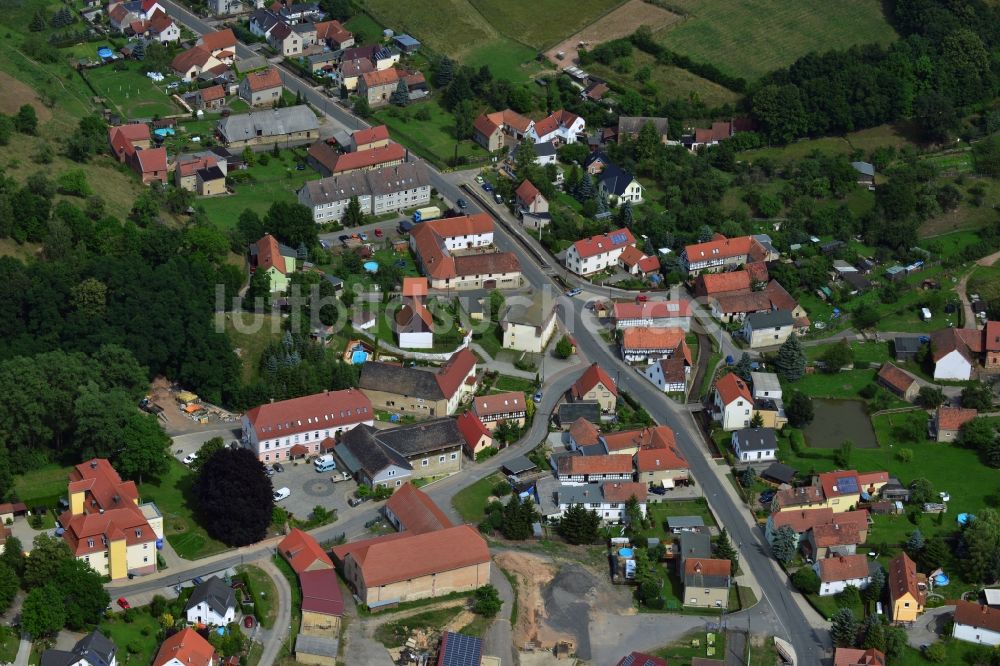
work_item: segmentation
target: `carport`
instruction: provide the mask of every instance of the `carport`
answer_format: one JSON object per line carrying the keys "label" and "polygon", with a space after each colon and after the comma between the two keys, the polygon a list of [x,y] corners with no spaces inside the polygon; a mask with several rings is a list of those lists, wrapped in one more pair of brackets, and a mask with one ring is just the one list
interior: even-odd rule
{"label": "carport", "polygon": [[289,458],[293,460],[298,459],[306,458],[310,452],[308,447],[301,444],[297,444],[292,446],[289,452]]}

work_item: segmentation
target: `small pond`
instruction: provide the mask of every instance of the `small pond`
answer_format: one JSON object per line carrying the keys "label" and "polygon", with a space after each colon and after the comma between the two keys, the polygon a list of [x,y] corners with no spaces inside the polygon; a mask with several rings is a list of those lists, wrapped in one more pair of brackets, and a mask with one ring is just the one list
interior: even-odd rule
{"label": "small pond", "polygon": [[809,447],[832,449],[839,448],[844,441],[849,440],[858,448],[874,449],[878,447],[877,439],[869,416],[866,411],[864,402],[857,400],[845,400],[813,399],[815,418],[804,430],[805,437]]}

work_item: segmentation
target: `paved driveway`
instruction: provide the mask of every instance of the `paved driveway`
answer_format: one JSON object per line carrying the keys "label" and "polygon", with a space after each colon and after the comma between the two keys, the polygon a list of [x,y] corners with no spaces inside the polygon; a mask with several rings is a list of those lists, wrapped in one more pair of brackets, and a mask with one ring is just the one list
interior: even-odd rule
{"label": "paved driveway", "polygon": [[347,500],[357,488],[356,482],[351,480],[332,483],[331,478],[335,472],[317,473],[312,463],[300,462],[296,465],[283,463],[283,472],[276,473],[270,478],[275,489],[286,487],[291,491],[291,496],[279,503],[282,507],[300,519],[307,519],[313,508],[319,505],[329,510],[336,509],[341,517],[348,508]]}

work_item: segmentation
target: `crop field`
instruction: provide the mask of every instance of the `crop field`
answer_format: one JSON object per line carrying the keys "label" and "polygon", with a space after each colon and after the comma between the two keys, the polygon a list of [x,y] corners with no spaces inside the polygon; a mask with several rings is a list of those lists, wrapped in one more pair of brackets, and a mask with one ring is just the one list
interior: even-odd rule
{"label": "crop field", "polygon": [[139,71],[139,63],[129,62],[122,70],[113,65],[87,70],[85,75],[98,94],[106,98],[108,102],[116,106],[122,115],[131,119],[150,118],[156,115],[168,115],[181,112],[165,90]]}
{"label": "crop field", "polygon": [[882,4],[876,0],[841,0],[837,2],[816,3],[781,0],[673,0],[670,7],[685,14],[684,20],[657,34],[657,40],[667,48],[702,62],[713,64],[728,74],[755,79],[770,71],[789,64],[802,55],[817,49],[830,50],[868,43],[890,43],[897,36],[882,14]]}
{"label": "crop field", "polygon": [[529,0],[470,0],[470,4],[483,16],[488,17],[490,22],[501,34],[538,49],[553,45],[563,38],[584,28],[622,4],[622,0],[546,0],[542,3]]}
{"label": "crop field", "polygon": [[[558,65],[577,62],[578,56],[578,47],[582,44],[592,47],[598,44],[630,35],[641,26],[646,26],[654,33],[680,20],[681,16],[656,5],[640,0],[629,0],[626,3],[587,25],[561,42],[552,46],[545,54],[549,61]],[[558,57],[559,52],[563,53],[563,58]]]}

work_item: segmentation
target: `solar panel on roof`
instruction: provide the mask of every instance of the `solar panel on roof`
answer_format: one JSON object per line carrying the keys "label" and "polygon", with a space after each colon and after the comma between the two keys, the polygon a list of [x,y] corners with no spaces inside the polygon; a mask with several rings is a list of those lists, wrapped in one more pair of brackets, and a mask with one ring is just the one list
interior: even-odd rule
{"label": "solar panel on roof", "polygon": [[482,641],[478,638],[459,633],[446,632],[443,642],[442,649],[443,653],[439,660],[439,666],[480,666],[482,655]]}
{"label": "solar panel on roof", "polygon": [[842,493],[851,493],[858,492],[858,488],[857,479],[854,477],[842,477],[837,479],[837,490]]}
{"label": "solar panel on roof", "polygon": [[627,237],[625,233],[620,232],[611,235],[611,239],[613,243],[617,244],[625,242]]}

